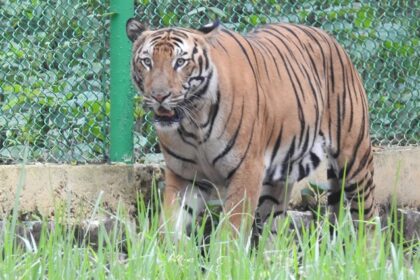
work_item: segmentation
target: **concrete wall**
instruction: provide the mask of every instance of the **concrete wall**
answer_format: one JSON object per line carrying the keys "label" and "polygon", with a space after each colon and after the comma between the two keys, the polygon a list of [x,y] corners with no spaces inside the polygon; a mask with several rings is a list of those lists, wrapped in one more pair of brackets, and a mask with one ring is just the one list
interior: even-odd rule
{"label": "concrete wall", "polygon": [[[96,203],[100,200],[103,209],[113,211],[121,204],[129,212],[135,211],[136,197],[139,192],[147,197],[152,178],[162,179],[162,165],[144,165],[140,164],[130,165],[70,165],[36,164],[23,166],[15,165],[8,165],[0,166],[0,218],[9,214],[12,210],[16,200],[16,196],[19,192],[20,213],[38,213],[46,218],[55,215],[54,210],[61,208],[74,219],[92,218]],[[386,203],[393,193],[397,193],[397,199],[400,205],[419,208],[420,204],[420,147],[412,148],[376,151],[374,155],[376,191],[377,200],[381,203]],[[315,182],[326,182],[324,165],[309,179]],[[295,203],[300,201],[299,189],[305,186],[307,180],[299,183],[294,189],[292,198]]]}

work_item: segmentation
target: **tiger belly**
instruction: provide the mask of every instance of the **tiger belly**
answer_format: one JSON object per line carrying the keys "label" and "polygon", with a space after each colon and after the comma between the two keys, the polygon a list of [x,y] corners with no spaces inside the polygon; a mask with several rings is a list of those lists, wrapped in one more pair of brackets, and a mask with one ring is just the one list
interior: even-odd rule
{"label": "tiger belly", "polygon": [[[287,151],[290,151],[290,145],[285,147],[281,147],[272,162],[271,159],[273,151],[267,150],[265,154],[265,172],[263,184],[272,184],[279,181],[288,182],[291,184],[300,180],[310,175],[312,171],[318,167],[324,156],[324,139],[318,135],[312,147],[305,151],[296,150],[293,155],[289,155]],[[299,154],[303,154],[303,156],[298,156]]]}

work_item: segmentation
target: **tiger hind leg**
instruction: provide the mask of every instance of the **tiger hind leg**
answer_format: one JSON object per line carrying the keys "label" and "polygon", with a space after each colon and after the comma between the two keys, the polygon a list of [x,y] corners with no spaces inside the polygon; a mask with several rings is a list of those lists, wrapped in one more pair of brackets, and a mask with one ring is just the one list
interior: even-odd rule
{"label": "tiger hind leg", "polygon": [[340,181],[337,174],[332,166],[329,166],[327,170],[327,177],[329,185],[329,190],[327,200],[327,204],[329,212],[329,219],[331,224],[335,224],[340,210],[340,204],[342,197],[342,191],[340,183]]}
{"label": "tiger hind leg", "polygon": [[258,236],[261,235],[264,226],[271,218],[271,227],[270,229],[272,234],[277,234],[277,227],[279,220],[285,217],[285,216],[293,185],[293,184],[280,181],[263,184],[262,190],[261,194],[259,198],[258,206],[256,212],[254,226],[254,236]]}
{"label": "tiger hind leg", "polygon": [[338,216],[340,208],[340,203],[342,194],[342,190],[344,190],[344,196],[351,213],[353,220],[368,220],[375,216],[377,211],[374,198],[374,191],[375,185],[373,181],[373,162],[372,153],[369,148],[358,162],[356,158],[350,161],[341,160],[333,161],[330,160],[330,166],[327,171],[327,176],[329,181],[330,187],[328,198],[328,204],[331,214],[330,220],[333,222]]}

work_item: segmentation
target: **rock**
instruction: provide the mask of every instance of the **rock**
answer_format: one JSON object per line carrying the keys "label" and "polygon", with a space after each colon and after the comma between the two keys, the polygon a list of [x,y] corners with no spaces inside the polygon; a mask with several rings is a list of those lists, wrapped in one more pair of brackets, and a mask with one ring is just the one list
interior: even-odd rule
{"label": "rock", "polygon": [[147,206],[152,197],[152,186],[156,186],[158,190],[159,189],[163,188],[164,184],[163,185],[164,177],[164,169],[163,164],[150,164],[146,165],[142,164],[134,164],[135,175],[135,179],[137,192],[141,194]]}
{"label": "rock", "polygon": [[398,220],[403,223],[403,231],[404,237],[406,241],[420,241],[420,212],[418,211],[407,209],[398,209]]}
{"label": "rock", "polygon": [[310,224],[313,220],[313,215],[311,211],[307,211],[303,212],[299,211],[287,211],[287,215],[290,217],[291,221],[291,227],[295,230],[300,231],[304,228],[309,229]]}

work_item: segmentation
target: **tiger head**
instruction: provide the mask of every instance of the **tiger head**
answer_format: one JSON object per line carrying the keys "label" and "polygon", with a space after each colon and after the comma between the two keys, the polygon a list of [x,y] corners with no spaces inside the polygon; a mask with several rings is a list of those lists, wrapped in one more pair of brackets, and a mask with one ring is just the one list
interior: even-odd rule
{"label": "tiger head", "polygon": [[127,21],[126,30],[129,39],[133,42],[132,67],[132,78],[137,88],[143,93],[144,103],[153,110],[155,123],[158,128],[176,128],[185,115],[191,111],[196,101],[203,98],[207,91],[214,71],[209,54],[209,45],[210,39],[218,29],[218,22],[214,23],[210,26],[206,26],[198,30],[179,28],[166,28],[155,30],[148,30],[134,18]]}

